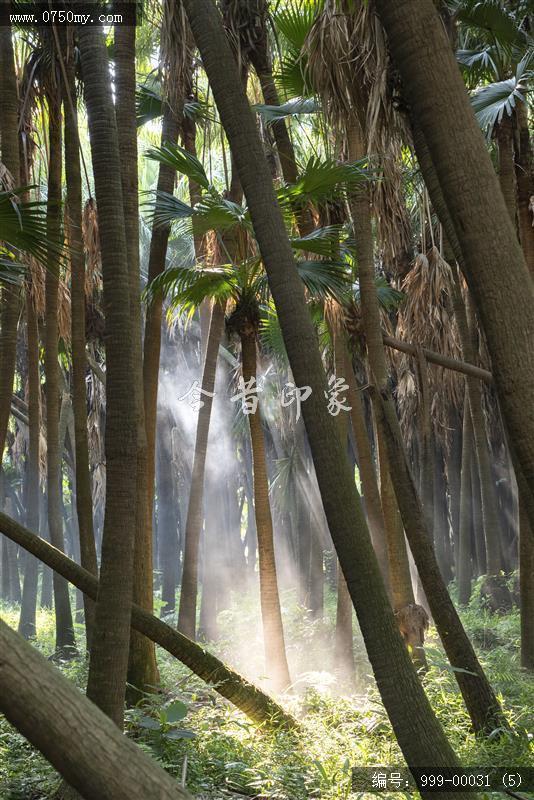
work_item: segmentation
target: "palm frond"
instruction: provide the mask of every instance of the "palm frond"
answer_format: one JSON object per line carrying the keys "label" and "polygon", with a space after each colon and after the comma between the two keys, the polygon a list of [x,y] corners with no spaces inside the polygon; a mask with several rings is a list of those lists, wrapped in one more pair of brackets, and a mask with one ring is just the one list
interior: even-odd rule
{"label": "palm frond", "polygon": [[351,278],[346,262],[330,260],[297,260],[296,264],[299,275],[307,290],[314,299],[323,299],[330,298],[342,303],[346,300],[350,292]]}
{"label": "palm frond", "polygon": [[[153,120],[157,119],[163,115],[164,105],[159,82],[153,81],[138,85],[136,96],[136,111],[137,127],[140,127]],[[200,119],[207,118],[207,108],[205,104],[197,100],[188,100],[185,101],[183,110],[184,116],[190,119]]]}
{"label": "palm frond", "polygon": [[149,283],[144,292],[144,297],[149,305],[158,295],[169,299],[171,309],[179,311],[180,315],[191,316],[206,298],[218,301],[224,301],[236,296],[236,287],[237,277],[235,271],[231,265],[222,265],[214,268],[205,269],[197,267],[177,267],[166,270]]}
{"label": "palm frond", "polygon": [[321,159],[313,155],[309,160],[296,183],[282,188],[279,192],[279,198],[282,202],[287,201],[293,202],[297,201],[316,202],[327,199],[338,193],[340,189],[352,187],[370,178],[370,173],[368,169],[366,160],[350,163],[339,163],[330,159]]}
{"label": "palm frond", "polygon": [[144,157],[162,163],[163,163],[192,180],[207,191],[211,187],[203,166],[197,158],[187,151],[179,146],[168,142],[162,146],[148,150]]}
{"label": "palm frond", "polygon": [[16,195],[23,195],[30,187],[26,187],[10,192],[0,192],[0,240],[11,249],[20,251],[30,254],[42,263],[46,263],[47,255],[50,250],[58,254],[62,252],[63,242],[53,242],[47,239],[46,220],[46,203],[38,201],[19,201]]}
{"label": "palm frond", "polygon": [[482,129],[491,131],[496,124],[502,121],[504,115],[511,116],[517,102],[526,102],[526,94],[529,89],[529,84],[532,80],[534,73],[530,66],[534,60],[534,51],[530,51],[522,60],[517,67],[515,76],[506,80],[496,82],[482,88],[472,96],[471,103]]}
{"label": "palm frond", "polygon": [[279,120],[304,114],[314,114],[319,112],[320,108],[316,98],[311,98],[295,97],[278,106],[258,104],[254,105],[254,110],[258,113],[267,124],[271,124]]}
{"label": "palm frond", "polygon": [[332,255],[334,248],[339,249],[339,243],[342,233],[342,226],[337,225],[315,228],[312,232],[303,237],[292,237],[290,240],[293,249],[307,252],[327,258]]}

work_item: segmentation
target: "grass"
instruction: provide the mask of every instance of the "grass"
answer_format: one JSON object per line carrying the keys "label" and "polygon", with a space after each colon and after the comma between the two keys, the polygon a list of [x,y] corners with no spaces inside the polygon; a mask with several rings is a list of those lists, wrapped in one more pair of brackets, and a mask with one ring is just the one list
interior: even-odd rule
{"label": "grass", "polygon": [[[138,708],[127,710],[127,732],[134,739],[201,800],[222,800],[226,798],[255,798],[259,800],[347,800],[367,795],[350,793],[351,766],[405,765],[373,682],[358,629],[354,634],[357,659],[357,686],[349,693],[339,691],[340,683],[328,668],[335,597],[328,595],[325,622],[311,621],[289,592],[282,597],[292,676],[298,676],[293,695],[282,701],[303,721],[299,734],[261,731],[163,651],[158,652],[162,685],[162,693],[147,698]],[[522,766],[534,764],[534,676],[523,673],[519,663],[519,616],[516,610],[500,617],[484,611],[476,591],[470,606],[461,615],[490,680],[501,697],[514,733],[482,739],[473,736],[454,678],[432,630],[426,651],[431,668],[423,680],[430,700],[464,766],[487,766],[491,765]],[[57,783],[57,774],[0,716],[0,799],[5,800],[43,800],[50,797]],[[212,649],[247,674],[262,683],[262,650],[256,598],[248,596],[236,598],[234,607],[220,615],[221,639]],[[39,611],[37,647],[48,657],[53,653],[54,622],[52,612]],[[87,663],[83,651],[78,658],[60,667],[82,690],[86,679]],[[19,609],[0,606],[0,616],[15,627]]]}

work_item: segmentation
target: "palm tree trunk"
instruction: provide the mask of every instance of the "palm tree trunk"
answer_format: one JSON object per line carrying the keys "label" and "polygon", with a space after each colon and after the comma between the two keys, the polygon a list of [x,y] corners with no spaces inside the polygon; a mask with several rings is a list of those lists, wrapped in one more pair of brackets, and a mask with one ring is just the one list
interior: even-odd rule
{"label": "palm tree trunk", "polygon": [[[155,448],[152,453],[152,464],[150,478],[148,467],[148,451],[143,394],[143,373],[142,358],[139,243],[138,173],[136,109],[136,79],[135,48],[136,28],[123,25],[115,29],[115,59],[117,90],[116,108],[118,141],[121,158],[121,176],[130,288],[130,329],[133,347],[133,375],[137,421],[137,471],[135,548],[133,582],[133,601],[151,613],[153,609],[153,563],[152,518]],[[149,640],[134,633],[130,643],[127,693],[129,702],[135,703],[160,682],[154,645]],[[149,499],[148,480],[153,480]],[[154,368],[158,377],[159,358]]]}
{"label": "palm tree trunk", "polygon": [[172,426],[167,412],[159,422],[157,434],[157,475],[159,556],[162,575],[162,582],[161,599],[164,604],[161,610],[161,616],[175,612],[176,590],[178,583],[179,559],[180,551],[178,534],[179,528],[179,508],[173,497],[173,473],[171,445]]}
{"label": "palm tree trunk", "polygon": [[350,416],[358,454],[358,462],[365,506],[366,515],[374,548],[386,587],[393,593],[395,603],[401,602],[401,591],[395,598],[396,582],[390,578],[390,558],[388,558],[388,542],[386,537],[385,524],[381,500],[369,438],[364,416],[362,393],[357,387],[355,373],[347,348],[345,355],[345,376],[349,387],[348,398],[351,409]]}
{"label": "palm tree trunk", "polygon": [[[161,333],[163,296],[156,294],[146,311],[143,351],[143,391],[147,449],[147,483],[149,516],[147,536],[151,534],[155,476],[155,458],[158,386],[161,345]],[[148,278],[149,282],[159,275],[165,268],[168,241],[171,227],[164,225],[153,225],[150,246],[148,268]],[[170,104],[166,104],[162,121],[161,144],[176,144],[178,140],[179,124],[181,112]],[[157,192],[173,193],[176,173],[172,168],[160,162],[157,186]]]}
{"label": "palm tree trunk", "polygon": [[[18,95],[11,28],[3,25],[0,29],[0,147],[1,159],[13,178],[16,187],[20,184],[20,171],[18,124]],[[20,290],[13,286],[0,284],[0,318],[2,335],[0,339],[0,470],[9,420],[15,370],[18,322],[20,313]]]}
{"label": "palm tree trunk", "polygon": [[27,644],[1,620],[0,622],[0,644],[3,654],[0,669],[0,708],[12,725],[22,733],[72,785],[83,793],[83,797],[101,800],[125,800],[137,796],[156,796],[161,800],[192,800],[191,795],[185,790],[160,766],[130,741],[56,669],[38,651]]}
{"label": "palm tree trunk", "polygon": [[534,159],[529,128],[528,107],[526,103],[518,102],[516,106],[516,116],[518,131],[518,147],[515,159],[516,167],[517,198],[520,238],[526,263],[530,273],[534,278],[534,237],[533,212],[530,207],[532,194],[534,196]]}
{"label": "palm tree trunk", "polygon": [[[498,396],[513,451],[526,479],[529,518],[534,520],[534,417],[524,413],[534,394],[534,284],[527,270],[522,252],[489,156],[449,42],[432,0],[407,0],[401,4],[377,0],[376,9],[388,36],[391,52],[402,77],[413,121],[417,121],[427,145],[463,257],[463,269],[485,332]],[[517,319],[521,321],[522,336],[517,337]],[[460,136],[450,136],[453,130],[462,132]]]}
{"label": "palm tree trunk", "polygon": [[[198,416],[190,493],[185,532],[182,581],[177,629],[194,640],[196,632],[197,598],[198,590],[198,552],[203,519],[204,478],[213,398],[207,393],[203,398],[204,405],[199,409]],[[219,348],[224,329],[224,307],[218,302],[213,304],[202,376],[202,391],[214,393]]]}
{"label": "palm tree trunk", "polygon": [[[266,671],[276,691],[282,691],[288,688],[291,683],[285,648],[283,627],[279,597],[274,547],[272,519],[270,507],[264,436],[258,407],[256,413],[249,414],[249,419],[253,464],[253,480],[254,506],[258,543],[260,596],[266,667]],[[246,385],[253,377],[256,381],[256,337],[241,333],[243,379]]]}
{"label": "palm tree trunk", "polygon": [[[48,526],[52,544],[60,550],[64,549],[62,510],[62,452],[59,441],[59,423],[60,409],[59,405],[58,318],[59,266],[57,254],[50,250],[47,260],[45,287],[45,348],[47,463]],[[47,236],[50,241],[58,241],[61,233],[61,199],[62,159],[60,110],[62,104],[49,97],[49,153],[47,209]],[[75,647],[73,623],[67,582],[58,575],[53,575],[56,624],[56,648],[58,652],[66,654]]]}
{"label": "palm tree trunk", "polygon": [[[351,207],[358,264],[358,275],[362,316],[364,326],[371,379],[381,387],[387,383],[387,372],[374,270],[372,225],[369,193],[365,188],[351,196]],[[395,612],[402,609],[396,605],[406,599],[405,607],[414,603],[405,538],[397,507],[399,500],[394,498],[393,483],[396,466],[389,458],[385,437],[378,422],[379,414],[377,420],[377,435],[381,481],[381,496],[388,547],[388,557]],[[347,125],[347,136],[349,160],[354,161],[362,159],[365,155],[364,136],[356,119]],[[414,651],[414,655],[421,659],[420,651]]]}
{"label": "palm tree trunk", "polygon": [[[93,523],[92,493],[89,466],[89,452],[87,426],[87,394],[86,383],[87,363],[85,346],[85,258],[82,233],[82,194],[80,160],[80,146],[77,117],[74,53],[65,62],[65,74],[66,82],[63,93],[65,118],[65,164],[71,269],[71,331],[72,353],[72,383],[75,443],[75,467],[76,507],[82,567],[97,576],[97,559]],[[87,646],[89,651],[94,625],[94,605],[90,599],[86,599],[84,603]]]}
{"label": "palm tree trunk", "polygon": [[[351,599],[342,569],[338,564],[337,575],[337,592],[334,664],[344,678],[351,682],[355,681],[355,670],[353,632],[353,609]],[[344,377],[346,343],[343,336],[341,318],[341,309],[334,307],[329,327],[334,351],[334,365],[336,378]],[[347,411],[340,411],[337,417],[338,433],[346,459],[348,460],[348,429],[349,417]]]}
{"label": "palm tree trunk", "polygon": [[131,329],[130,304],[130,279],[127,261],[127,248],[120,168],[120,152],[109,73],[108,57],[102,29],[88,26],[78,28],[99,223],[106,323],[106,429],[105,440],[106,462],[106,505],[102,549],[99,596],[97,603],[87,691],[88,696],[122,728],[130,633],[136,512],[138,415],[136,404],[133,343],[129,334]]}
{"label": "palm tree trunk", "polygon": [[525,511],[520,496],[520,532],[519,553],[520,585],[521,633],[521,664],[524,669],[534,672],[534,552],[532,531],[528,530],[529,518]]}
{"label": "palm tree trunk", "polygon": [[[39,531],[40,455],[40,433],[41,423],[40,404],[39,343],[38,325],[30,285],[26,289],[27,352],[28,364],[28,445],[26,469],[26,527],[34,531]],[[26,638],[34,637],[36,630],[36,611],[38,584],[38,561],[28,553],[25,568],[20,619],[18,631]]]}
{"label": "palm tree trunk", "polygon": [[[514,135],[512,119],[506,113],[496,127],[496,136],[498,151],[498,174],[501,191],[511,220],[515,228],[517,207],[516,200],[516,187],[514,163],[514,154],[513,141]],[[518,105],[522,105],[521,101]]]}
{"label": "palm tree trunk", "polygon": [[[134,604],[131,608],[131,624],[141,633],[151,639],[176,658],[254,721],[261,724],[294,728],[297,724],[294,718],[286,712],[270,697],[204,649],[155,617]],[[0,511],[0,532],[59,573],[94,600],[100,587],[97,578],[46,542]]]}
{"label": "palm tree trunk", "polygon": [[408,765],[456,765],[458,761],[429,705],[396,625],[374,553],[355,484],[333,421],[325,408],[324,395],[327,385],[316,336],[281,214],[277,206],[269,170],[251,111],[240,83],[236,67],[216,10],[210,0],[184,0],[184,5],[209,78],[245,193],[279,317],[290,363],[296,386],[311,386],[312,394],[303,406],[304,418],[328,524],[357,614],[367,650],[384,704]]}
{"label": "palm tree trunk", "polygon": [[460,605],[467,605],[471,595],[471,539],[472,505],[471,466],[473,455],[473,441],[469,397],[467,389],[465,393],[463,422],[461,474],[459,537],[457,563],[457,573],[458,597]]}

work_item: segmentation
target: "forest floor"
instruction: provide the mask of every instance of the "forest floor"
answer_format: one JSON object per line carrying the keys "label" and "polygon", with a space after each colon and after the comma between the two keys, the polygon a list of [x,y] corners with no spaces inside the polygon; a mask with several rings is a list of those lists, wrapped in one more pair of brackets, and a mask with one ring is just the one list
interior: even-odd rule
{"label": "forest floor", "polygon": [[[328,800],[372,797],[351,792],[351,766],[401,766],[405,765],[372,680],[359,630],[355,630],[356,685],[343,691],[340,679],[328,671],[332,650],[334,595],[327,597],[325,621],[310,621],[307,612],[297,606],[292,592],[283,593],[284,617],[289,658],[295,683],[293,694],[281,700],[302,722],[299,734],[261,731],[164,651],[158,652],[163,690],[127,712],[127,733],[189,788],[197,800],[250,799],[259,800],[306,800],[319,797]],[[477,590],[468,609],[462,611],[462,618],[492,683],[502,698],[514,733],[497,732],[487,740],[474,737],[451,670],[431,628],[426,650],[430,669],[423,679],[429,698],[464,766],[530,766],[534,764],[534,676],[523,673],[519,665],[519,614],[515,610],[505,615],[491,615],[482,607]],[[43,758],[0,716],[0,800],[49,800],[59,778]],[[263,658],[256,598],[234,598],[233,608],[219,615],[220,639],[210,648],[248,676],[261,683]],[[50,657],[53,651],[54,621],[52,612],[41,610],[38,617],[38,637],[35,645]],[[88,669],[84,651],[77,659],[60,665],[65,674],[83,689]],[[16,628],[18,609],[0,605],[0,616]],[[373,796],[395,798],[394,792]],[[83,640],[83,625],[78,638]]]}

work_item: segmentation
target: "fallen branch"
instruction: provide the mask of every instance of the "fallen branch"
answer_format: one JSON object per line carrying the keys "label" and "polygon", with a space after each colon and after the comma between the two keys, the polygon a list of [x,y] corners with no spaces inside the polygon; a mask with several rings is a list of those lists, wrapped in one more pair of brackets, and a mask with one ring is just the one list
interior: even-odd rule
{"label": "fallen branch", "polygon": [[[297,727],[297,721],[272,698],[195,642],[133,603],[131,621],[132,627],[160,646],[176,658],[238,708],[257,724],[291,728]],[[5,514],[0,512],[0,532],[39,559],[95,601],[98,590],[98,579],[70,559],[65,554],[37,536]]]}
{"label": "fallen branch", "polygon": [[493,383],[493,377],[491,372],[466,362],[461,361],[448,357],[425,348],[418,348],[418,346],[384,335],[383,340],[384,344],[390,348],[415,356],[421,351],[428,362],[457,372],[477,378],[486,383]]}

